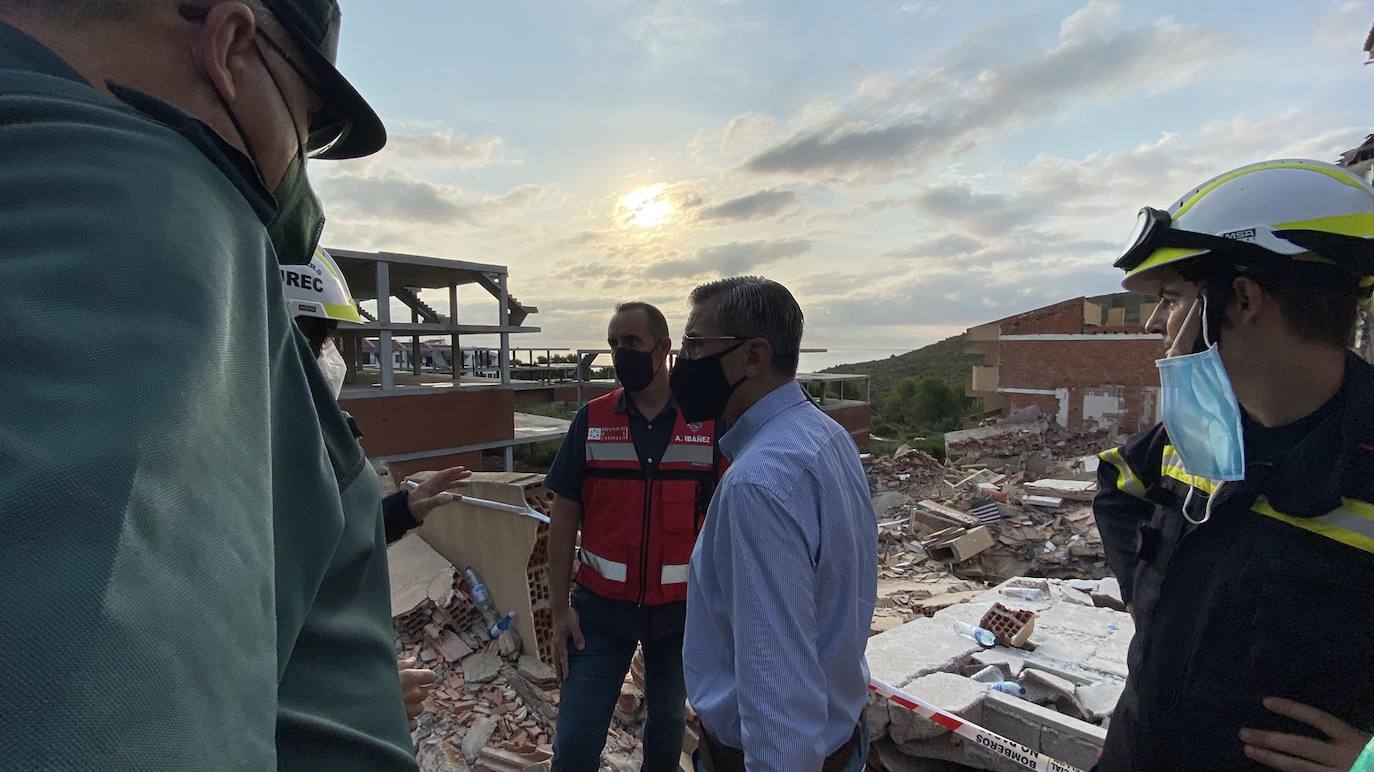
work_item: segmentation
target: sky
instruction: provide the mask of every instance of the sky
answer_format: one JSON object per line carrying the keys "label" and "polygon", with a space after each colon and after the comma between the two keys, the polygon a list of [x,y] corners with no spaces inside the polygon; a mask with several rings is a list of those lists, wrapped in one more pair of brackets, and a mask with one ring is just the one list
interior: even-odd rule
{"label": "sky", "polygon": [[[1293,2],[991,2],[987,0],[561,0],[485,3],[430,0],[344,0],[340,68],[379,111],[391,133],[387,149],[367,160],[311,163],[309,172],[329,216],[324,245],[357,250],[403,252],[510,266],[511,293],[540,312],[527,321],[544,332],[520,337],[516,345],[597,346],[616,301],[648,300],[665,310],[674,336],[680,334],[693,286],[725,275],[758,274],[782,282],[795,294],[807,318],[805,345],[847,352],[909,350],[994,319],[1077,296],[1117,291],[1120,277],[1110,266],[1142,205],[1163,207],[1214,175],[1248,162],[1281,157],[1332,159],[1374,130],[1374,69],[1363,68],[1362,44],[1374,18],[1374,2],[1335,0]],[[462,292],[460,320],[494,324],[494,305],[472,287]],[[447,292],[424,296],[443,311]]]}

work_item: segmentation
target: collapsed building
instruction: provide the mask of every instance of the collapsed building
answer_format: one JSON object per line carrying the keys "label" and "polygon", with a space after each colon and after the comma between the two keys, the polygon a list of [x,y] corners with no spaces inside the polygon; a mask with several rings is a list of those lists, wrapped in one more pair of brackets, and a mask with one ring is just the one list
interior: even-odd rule
{"label": "collapsed building", "polygon": [[983,364],[974,367],[966,395],[982,399],[985,418],[994,420],[1033,408],[1065,428],[1108,427],[1132,434],[1157,422],[1160,410],[1158,373],[1153,362],[1162,355],[1162,336],[1145,332],[1144,325],[1155,308],[1156,300],[1127,292],[1093,299],[1079,297],[967,329],[967,352],[983,355]]}

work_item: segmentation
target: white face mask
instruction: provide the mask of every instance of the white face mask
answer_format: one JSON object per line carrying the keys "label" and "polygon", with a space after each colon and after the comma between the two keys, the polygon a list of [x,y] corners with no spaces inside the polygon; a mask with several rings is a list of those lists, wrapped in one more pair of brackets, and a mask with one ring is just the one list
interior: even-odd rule
{"label": "white face mask", "polygon": [[332,337],[323,347],[317,362],[334,398],[337,399],[341,391],[347,370],[347,364],[337,349]]}

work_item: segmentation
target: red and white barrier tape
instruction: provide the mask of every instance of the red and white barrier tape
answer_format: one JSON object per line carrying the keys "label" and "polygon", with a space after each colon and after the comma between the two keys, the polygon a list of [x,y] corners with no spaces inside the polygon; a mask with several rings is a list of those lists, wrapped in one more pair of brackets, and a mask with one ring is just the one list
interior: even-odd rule
{"label": "red and white barrier tape", "polygon": [[870,682],[869,689],[896,704],[913,711],[990,752],[1014,762],[1030,770],[1054,772],[1082,772],[1076,768],[1045,755],[1039,752],[982,728],[903,691],[874,677]]}

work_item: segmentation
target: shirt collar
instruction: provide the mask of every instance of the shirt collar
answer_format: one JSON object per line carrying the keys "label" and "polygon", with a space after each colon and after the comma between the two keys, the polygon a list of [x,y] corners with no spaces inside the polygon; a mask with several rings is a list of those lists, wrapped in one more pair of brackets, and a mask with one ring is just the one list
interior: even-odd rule
{"label": "shirt collar", "polygon": [[80,74],[56,53],[31,36],[8,24],[0,21],[0,69],[14,69],[41,73],[74,81],[83,84],[90,85]]}
{"label": "shirt collar", "polygon": [[[628,390],[621,387],[615,410],[619,414],[623,414],[628,412],[633,408],[637,414],[638,412],[637,406],[635,406]],[[660,414],[661,415],[665,414],[671,411],[676,412],[678,408],[676,401],[670,393],[669,398]],[[657,419],[657,415],[653,418]]]}
{"label": "shirt collar", "polygon": [[784,411],[799,404],[809,401],[798,382],[794,380],[790,380],[762,398],[746,411],[729,429],[720,439],[721,450],[729,457],[734,458],[744,449],[758,432],[771,420]]}

